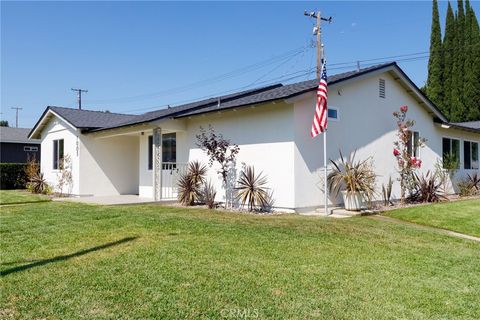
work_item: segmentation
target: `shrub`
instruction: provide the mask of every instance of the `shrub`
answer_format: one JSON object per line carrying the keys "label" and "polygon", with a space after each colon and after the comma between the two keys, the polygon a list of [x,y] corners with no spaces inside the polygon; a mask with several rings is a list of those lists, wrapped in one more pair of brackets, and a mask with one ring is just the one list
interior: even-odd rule
{"label": "shrub", "polygon": [[375,187],[376,175],[373,170],[373,163],[371,157],[363,161],[355,161],[356,152],[352,153],[348,159],[344,158],[342,153],[340,150],[340,161],[337,162],[330,160],[333,165],[333,169],[327,178],[329,187],[329,191],[337,195],[340,191],[341,188],[345,188],[347,193],[362,192],[365,194],[369,202],[371,201],[375,194]]}
{"label": "shrub", "polygon": [[384,206],[392,205],[393,204],[391,200],[392,189],[393,183],[391,176],[390,175],[387,185],[382,184],[382,194],[383,198]]}
{"label": "shrub", "polygon": [[190,206],[194,204],[196,200],[200,197],[199,185],[194,182],[190,175],[188,171],[181,174],[178,181],[178,199],[181,204],[186,206]]}
{"label": "shrub", "polygon": [[215,208],[215,203],[216,191],[212,183],[211,182],[207,182],[203,184],[203,187],[201,196],[203,201],[207,206],[210,210],[211,209]]}
{"label": "shrub", "polygon": [[235,166],[236,157],[240,149],[238,145],[232,144],[229,140],[224,138],[222,134],[217,134],[210,124],[208,133],[204,128],[200,127],[200,134],[196,135],[197,143],[195,144],[205,152],[206,152],[209,158],[209,166],[212,167],[214,163],[218,164],[219,168],[216,172],[221,176],[225,189],[225,208],[227,208],[228,198],[228,177],[230,169]]}
{"label": "shrub", "polygon": [[476,172],[472,174],[473,175],[467,174],[467,178],[472,187],[475,191],[476,192],[480,191],[480,174],[479,174]]}
{"label": "shrub", "polygon": [[35,156],[28,158],[27,163],[25,169],[25,174],[28,182],[29,182],[40,173],[40,170],[39,163],[36,158]]}
{"label": "shrub", "polygon": [[188,166],[187,170],[190,177],[195,184],[203,184],[205,181],[205,177],[207,173],[207,167],[199,162],[200,161],[193,161],[188,164]]}
{"label": "shrub", "polygon": [[467,174],[467,176],[465,179],[461,180],[457,183],[459,190],[459,195],[462,196],[472,196],[478,194],[480,191],[480,176],[476,171],[473,175]]}
{"label": "shrub", "polygon": [[197,161],[189,162],[186,172],[181,174],[179,178],[178,185],[178,198],[180,202],[184,205],[188,206],[193,205],[197,201],[198,201],[202,198],[201,185],[204,184],[207,171],[207,167],[201,164]]}
{"label": "shrub", "polygon": [[396,120],[397,128],[397,134],[398,140],[394,142],[394,147],[393,154],[396,159],[398,169],[397,170],[400,176],[399,178],[401,190],[401,202],[404,203],[405,197],[407,191],[412,192],[415,187],[415,171],[421,167],[422,161],[416,158],[409,149],[410,144],[412,149],[423,147],[426,141],[425,139],[420,137],[411,145],[412,137],[412,128],[416,121],[407,118],[408,106],[405,105],[400,107],[400,110],[392,113]]}
{"label": "shrub", "polygon": [[415,185],[408,199],[413,202],[437,202],[442,199],[446,199],[441,193],[441,182],[439,182],[436,176],[429,171],[425,175],[421,175],[415,174],[414,177]]}
{"label": "shrub", "polygon": [[239,191],[237,197],[243,205],[248,204],[248,210],[253,211],[257,206],[261,208],[268,206],[268,196],[267,189],[265,186],[267,183],[267,179],[261,173],[257,175],[255,173],[254,166],[246,166],[240,174],[240,177],[237,182],[238,185],[235,189]]}
{"label": "shrub", "polygon": [[459,195],[463,197],[472,196],[476,194],[478,192],[477,191],[473,186],[471,182],[467,179],[462,179],[464,180],[460,180],[457,184],[459,191]]}
{"label": "shrub", "polygon": [[28,189],[33,193],[42,194],[47,194],[51,193],[51,189],[44,177],[43,173],[39,173],[38,175],[32,178],[28,185]]}
{"label": "shrub", "polygon": [[0,163],[0,189],[24,189],[28,180],[26,174],[25,175],[26,164],[10,163]]}

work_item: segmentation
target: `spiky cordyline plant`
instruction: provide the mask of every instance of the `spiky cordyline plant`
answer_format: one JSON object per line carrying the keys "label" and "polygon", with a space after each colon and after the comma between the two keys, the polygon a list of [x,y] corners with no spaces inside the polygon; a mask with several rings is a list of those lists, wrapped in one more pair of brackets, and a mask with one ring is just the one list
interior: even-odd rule
{"label": "spiky cordyline plant", "polygon": [[414,177],[415,181],[415,188],[410,195],[409,198],[410,201],[423,202],[437,202],[441,200],[447,198],[441,194],[441,182],[437,178],[437,176],[433,174],[429,171],[424,175],[419,175],[415,173]]}
{"label": "spiky cordyline plant", "polygon": [[356,152],[352,153],[348,159],[344,158],[342,153],[340,150],[340,161],[337,162],[330,160],[333,165],[333,171],[328,175],[327,179],[329,187],[329,191],[334,193],[337,196],[340,191],[340,189],[344,187],[347,194],[351,194],[355,192],[363,192],[370,202],[375,194],[375,185],[376,175],[373,170],[373,166],[371,158],[361,161],[355,161]]}
{"label": "spiky cordyline plant", "polygon": [[215,203],[216,191],[212,183],[210,182],[206,182],[203,184],[202,195],[203,200],[209,209],[213,209],[215,207]]}
{"label": "spiky cordyline plant", "polygon": [[242,205],[248,204],[248,210],[253,211],[256,206],[263,207],[268,205],[268,194],[267,189],[265,186],[267,183],[267,178],[261,174],[255,175],[255,171],[253,166],[246,166],[242,171],[237,182],[238,186],[234,189],[238,190],[237,198],[239,199]]}
{"label": "spiky cordyline plant", "polygon": [[192,178],[188,171],[181,174],[178,180],[178,199],[180,203],[186,206],[192,206],[195,202],[200,196],[199,184],[195,183]]}
{"label": "spiky cordyline plant", "polygon": [[467,178],[470,184],[475,191],[480,191],[480,175],[476,172],[472,174],[473,175],[467,174]]}
{"label": "spiky cordyline plant", "polygon": [[205,177],[207,173],[207,167],[203,164],[202,164],[198,161],[193,161],[189,163],[187,171],[191,178],[193,183],[199,185],[203,184],[205,181]]}

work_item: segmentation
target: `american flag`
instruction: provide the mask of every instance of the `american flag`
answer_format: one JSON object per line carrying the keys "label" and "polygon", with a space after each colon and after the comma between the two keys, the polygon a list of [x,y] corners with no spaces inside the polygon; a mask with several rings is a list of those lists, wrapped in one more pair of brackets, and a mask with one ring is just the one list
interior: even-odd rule
{"label": "american flag", "polygon": [[317,135],[326,131],[327,127],[328,110],[327,107],[327,80],[326,63],[323,63],[321,77],[317,91],[317,100],[314,117],[311,130],[311,137],[313,138],[317,136]]}

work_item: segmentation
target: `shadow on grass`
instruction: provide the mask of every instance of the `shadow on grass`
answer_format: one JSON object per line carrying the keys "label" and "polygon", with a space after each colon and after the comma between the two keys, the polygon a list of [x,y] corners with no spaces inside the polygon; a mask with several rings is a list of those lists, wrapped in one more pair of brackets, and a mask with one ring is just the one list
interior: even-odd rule
{"label": "shadow on grass", "polygon": [[[31,268],[42,266],[50,263],[68,260],[69,259],[87,254],[93,252],[122,244],[128,242],[136,240],[139,237],[137,236],[133,237],[128,237],[112,242],[79,251],[71,254],[53,257],[48,259],[38,260],[32,263],[12,268],[5,270],[0,272],[0,276],[5,276],[9,274],[22,271],[27,270]],[[7,264],[13,264],[11,263],[4,263]],[[24,260],[17,262],[23,262]]]}

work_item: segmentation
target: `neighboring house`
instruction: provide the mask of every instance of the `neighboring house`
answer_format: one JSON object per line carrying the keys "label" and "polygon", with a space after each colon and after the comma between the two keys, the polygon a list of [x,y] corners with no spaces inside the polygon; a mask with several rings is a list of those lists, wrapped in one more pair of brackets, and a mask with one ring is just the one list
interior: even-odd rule
{"label": "neighboring house", "polygon": [[[299,211],[311,209],[323,205],[323,138],[311,139],[310,132],[316,98],[315,94],[318,82],[313,80],[286,85],[278,84],[137,115],[128,115],[48,106],[30,134],[31,138],[42,139],[42,171],[52,184],[58,172],[58,164],[63,155],[70,154],[72,158],[73,182],[72,193],[78,195],[103,195],[134,194],[159,200],[175,196],[175,177],[184,164],[193,159],[208,164],[207,155],[196,146],[196,135],[201,127],[213,126],[216,131],[240,146],[237,162],[237,175],[243,163],[255,166],[256,172],[262,172],[266,175],[275,200],[275,207]],[[329,95],[328,158],[337,159],[340,149],[345,155],[357,149],[357,159],[373,158],[378,176],[378,189],[391,177],[397,179],[392,143],[396,138],[396,124],[392,115],[402,105],[409,105],[408,117],[416,121],[414,129],[427,140],[425,148],[414,151],[423,162],[422,172],[433,169],[444,153],[454,153],[460,162],[458,176],[479,171],[480,122],[449,123],[445,117],[394,62],[329,77]],[[217,200],[224,201],[221,181],[213,167],[209,172],[209,178],[217,187]],[[399,197],[399,184],[394,184],[393,197]],[[330,196],[330,203],[338,203],[339,199]],[[156,150],[163,157],[155,157]]]}
{"label": "neighboring house", "polygon": [[38,139],[29,139],[28,136],[31,129],[29,128],[22,128],[0,127],[0,163],[27,163],[28,159],[35,157],[40,162],[40,155],[41,141]]}

